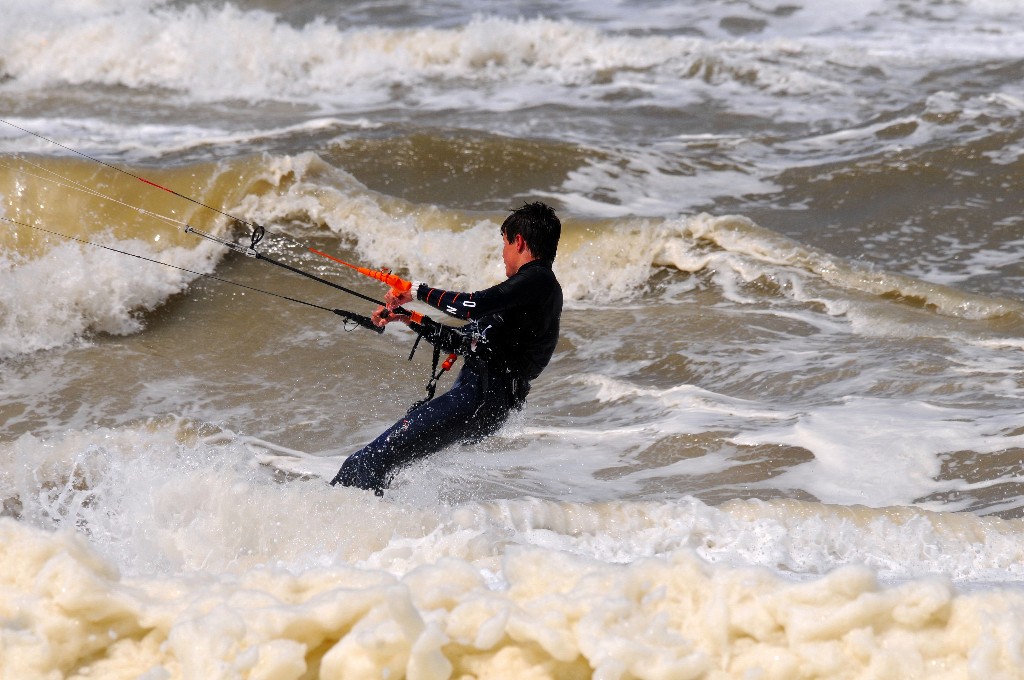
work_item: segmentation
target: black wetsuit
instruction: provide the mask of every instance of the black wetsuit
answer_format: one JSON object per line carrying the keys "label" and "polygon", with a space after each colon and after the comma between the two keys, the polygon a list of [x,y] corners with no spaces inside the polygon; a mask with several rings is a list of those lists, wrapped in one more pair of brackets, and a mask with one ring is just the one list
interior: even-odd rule
{"label": "black wetsuit", "polygon": [[548,363],[557,344],[563,293],[549,263],[535,260],[521,266],[518,272],[500,284],[479,292],[468,293],[440,290],[421,283],[416,292],[417,298],[452,316],[471,322],[469,326],[478,336],[476,342],[465,342],[463,351],[464,365],[451,389],[443,395],[414,407],[407,415],[358,452],[347,458],[332,483],[371,489],[380,494],[400,467],[412,461],[457,443],[473,441],[498,432],[512,409],[522,408],[532,380],[538,377]]}

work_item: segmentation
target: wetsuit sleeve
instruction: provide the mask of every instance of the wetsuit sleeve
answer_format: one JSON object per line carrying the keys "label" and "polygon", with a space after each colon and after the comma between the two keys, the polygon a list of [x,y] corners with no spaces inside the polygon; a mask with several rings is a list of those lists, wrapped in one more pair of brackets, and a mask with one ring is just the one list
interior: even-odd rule
{"label": "wetsuit sleeve", "polygon": [[464,320],[473,320],[491,314],[500,312],[512,306],[521,305],[523,301],[531,299],[531,295],[538,293],[543,285],[538,277],[522,272],[514,275],[505,281],[492,287],[476,292],[459,292],[434,288],[422,282],[416,290],[417,299],[453,317]]}

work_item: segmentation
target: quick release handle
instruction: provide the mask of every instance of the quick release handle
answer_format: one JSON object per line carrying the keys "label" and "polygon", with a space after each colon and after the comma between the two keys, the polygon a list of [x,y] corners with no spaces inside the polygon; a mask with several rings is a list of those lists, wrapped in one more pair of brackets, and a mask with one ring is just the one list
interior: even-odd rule
{"label": "quick release handle", "polygon": [[352,322],[362,327],[380,334],[384,333],[384,328],[377,325],[368,317],[341,309],[333,309],[331,311],[345,320]]}

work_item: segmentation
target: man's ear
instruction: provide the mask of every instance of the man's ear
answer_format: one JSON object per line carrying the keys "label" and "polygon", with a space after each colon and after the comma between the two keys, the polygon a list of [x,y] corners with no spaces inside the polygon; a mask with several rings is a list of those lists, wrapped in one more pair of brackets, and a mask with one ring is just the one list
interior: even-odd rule
{"label": "man's ear", "polygon": [[521,253],[528,249],[528,247],[525,240],[521,234],[516,234],[514,237],[514,241],[517,252]]}

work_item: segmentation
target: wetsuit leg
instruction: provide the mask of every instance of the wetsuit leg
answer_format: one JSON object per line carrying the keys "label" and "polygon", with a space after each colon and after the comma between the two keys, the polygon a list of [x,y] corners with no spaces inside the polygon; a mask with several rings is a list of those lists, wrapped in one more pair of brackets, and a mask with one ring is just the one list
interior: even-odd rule
{"label": "wetsuit leg", "polygon": [[332,483],[374,490],[380,496],[398,469],[416,459],[436,452],[458,442],[476,439],[496,432],[506,420],[510,409],[508,400],[501,385],[490,385],[483,369],[467,361],[450,391],[417,407],[361,450],[347,458]]}

